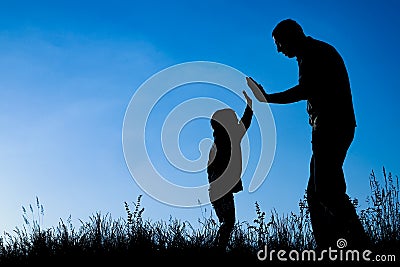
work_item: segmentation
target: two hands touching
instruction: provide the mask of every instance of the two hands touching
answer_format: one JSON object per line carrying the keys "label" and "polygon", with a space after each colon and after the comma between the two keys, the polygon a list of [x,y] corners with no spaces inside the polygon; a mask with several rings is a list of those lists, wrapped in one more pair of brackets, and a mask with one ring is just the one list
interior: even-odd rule
{"label": "two hands touching", "polygon": [[[268,94],[265,91],[261,84],[258,84],[254,79],[250,77],[246,77],[246,81],[248,86],[251,90],[254,95],[258,101],[263,102],[267,102],[267,98]],[[247,101],[248,96],[243,92],[245,95]]]}

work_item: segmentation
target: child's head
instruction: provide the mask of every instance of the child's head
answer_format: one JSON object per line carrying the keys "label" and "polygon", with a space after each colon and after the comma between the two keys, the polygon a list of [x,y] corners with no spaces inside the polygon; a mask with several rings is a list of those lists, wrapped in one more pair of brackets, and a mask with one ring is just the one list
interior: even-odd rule
{"label": "child's head", "polygon": [[238,119],[236,114],[233,110],[229,108],[224,108],[226,109],[221,109],[216,111],[212,116],[211,121],[211,125],[214,131],[218,132],[219,131],[224,131],[228,132],[237,126],[238,122]]}

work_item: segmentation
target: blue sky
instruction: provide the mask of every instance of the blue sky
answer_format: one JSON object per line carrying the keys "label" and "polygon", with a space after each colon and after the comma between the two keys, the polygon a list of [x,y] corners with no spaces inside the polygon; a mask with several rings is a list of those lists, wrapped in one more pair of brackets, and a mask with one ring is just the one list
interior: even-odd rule
{"label": "blue sky", "polygon": [[[77,227],[96,212],[109,213],[113,218],[126,217],[123,202],[133,203],[142,194],[143,216],[152,220],[168,220],[170,216],[197,224],[197,219],[210,213],[210,206],[191,208],[180,208],[166,205],[147,195],[134,181],[126,165],[122,144],[122,128],[126,110],[135,91],[151,76],[171,66],[189,61],[209,61],[225,64],[255,78],[269,92],[276,92],[295,85],[298,77],[296,61],[277,53],[271,35],[272,28],[282,19],[293,18],[302,25],[306,34],[334,45],[344,58],[349,73],[358,125],[355,138],[344,165],[349,196],[359,198],[361,205],[369,193],[369,175],[372,169],[381,177],[383,166],[395,175],[400,174],[399,155],[400,108],[396,102],[399,98],[399,25],[399,1],[196,1],[151,1],[2,1],[0,5],[0,170],[1,193],[0,198],[0,232],[9,231],[23,224],[22,207],[35,203],[37,196],[44,207],[43,227],[53,227],[70,216]],[[254,206],[256,200],[267,213],[274,208],[280,213],[296,212],[307,184],[309,159],[311,154],[310,133],[304,102],[287,105],[270,105],[276,128],[276,148],[274,160],[267,178],[259,189],[252,193],[244,191],[236,195],[237,220],[251,222],[256,216]],[[183,153],[190,158],[198,156],[198,142],[212,134],[206,119],[187,124],[180,137]],[[167,113],[172,104],[188,98],[201,96],[216,97],[211,87],[204,88],[193,86],[190,94],[186,95],[170,93],[159,109]],[[242,114],[243,102],[232,102],[238,114]],[[258,128],[252,125],[248,132],[249,136],[255,135]],[[218,99],[230,101],[229,95],[219,94]],[[244,176],[244,183],[247,187],[251,177]],[[198,178],[206,182],[206,176],[199,174]],[[263,109],[260,103],[254,103],[259,108]]]}

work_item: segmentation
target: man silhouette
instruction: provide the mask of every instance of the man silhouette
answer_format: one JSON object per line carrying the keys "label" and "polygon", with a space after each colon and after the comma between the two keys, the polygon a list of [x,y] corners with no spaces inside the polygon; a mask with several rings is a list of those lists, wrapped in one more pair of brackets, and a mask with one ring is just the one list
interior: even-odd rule
{"label": "man silhouette", "polygon": [[312,127],[312,155],[310,163],[310,175],[307,190],[307,198],[314,237],[318,248],[322,249],[330,247],[336,248],[336,241],[340,238],[345,238],[350,246],[357,247],[364,245],[367,239],[354,207],[346,192],[346,183],[342,167],[348,150],[354,138],[356,123],[348,74],[342,58],[335,48],[329,44],[305,35],[301,26],[295,21],[291,19],[285,19],[277,24],[272,33],[278,51],[290,58],[296,57],[298,63],[299,75],[298,84],[291,88],[277,93],[267,94],[261,85],[256,82],[250,77],[246,77],[248,85],[257,99],[262,102],[282,104],[294,103],[303,100],[307,100],[307,110],[309,117],[309,123]]}

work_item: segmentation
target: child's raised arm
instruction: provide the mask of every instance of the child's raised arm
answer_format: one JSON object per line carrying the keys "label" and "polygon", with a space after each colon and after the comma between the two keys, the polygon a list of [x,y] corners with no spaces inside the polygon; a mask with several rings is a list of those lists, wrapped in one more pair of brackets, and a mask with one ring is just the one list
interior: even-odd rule
{"label": "child's raised arm", "polygon": [[239,123],[243,128],[243,132],[241,133],[242,137],[250,126],[253,114],[252,105],[252,100],[243,89],[243,95],[245,96],[247,104],[245,111]]}
{"label": "child's raised arm", "polygon": [[246,99],[247,104],[251,109],[252,107],[252,99],[247,95],[246,91],[242,90],[244,91],[242,91]]}

